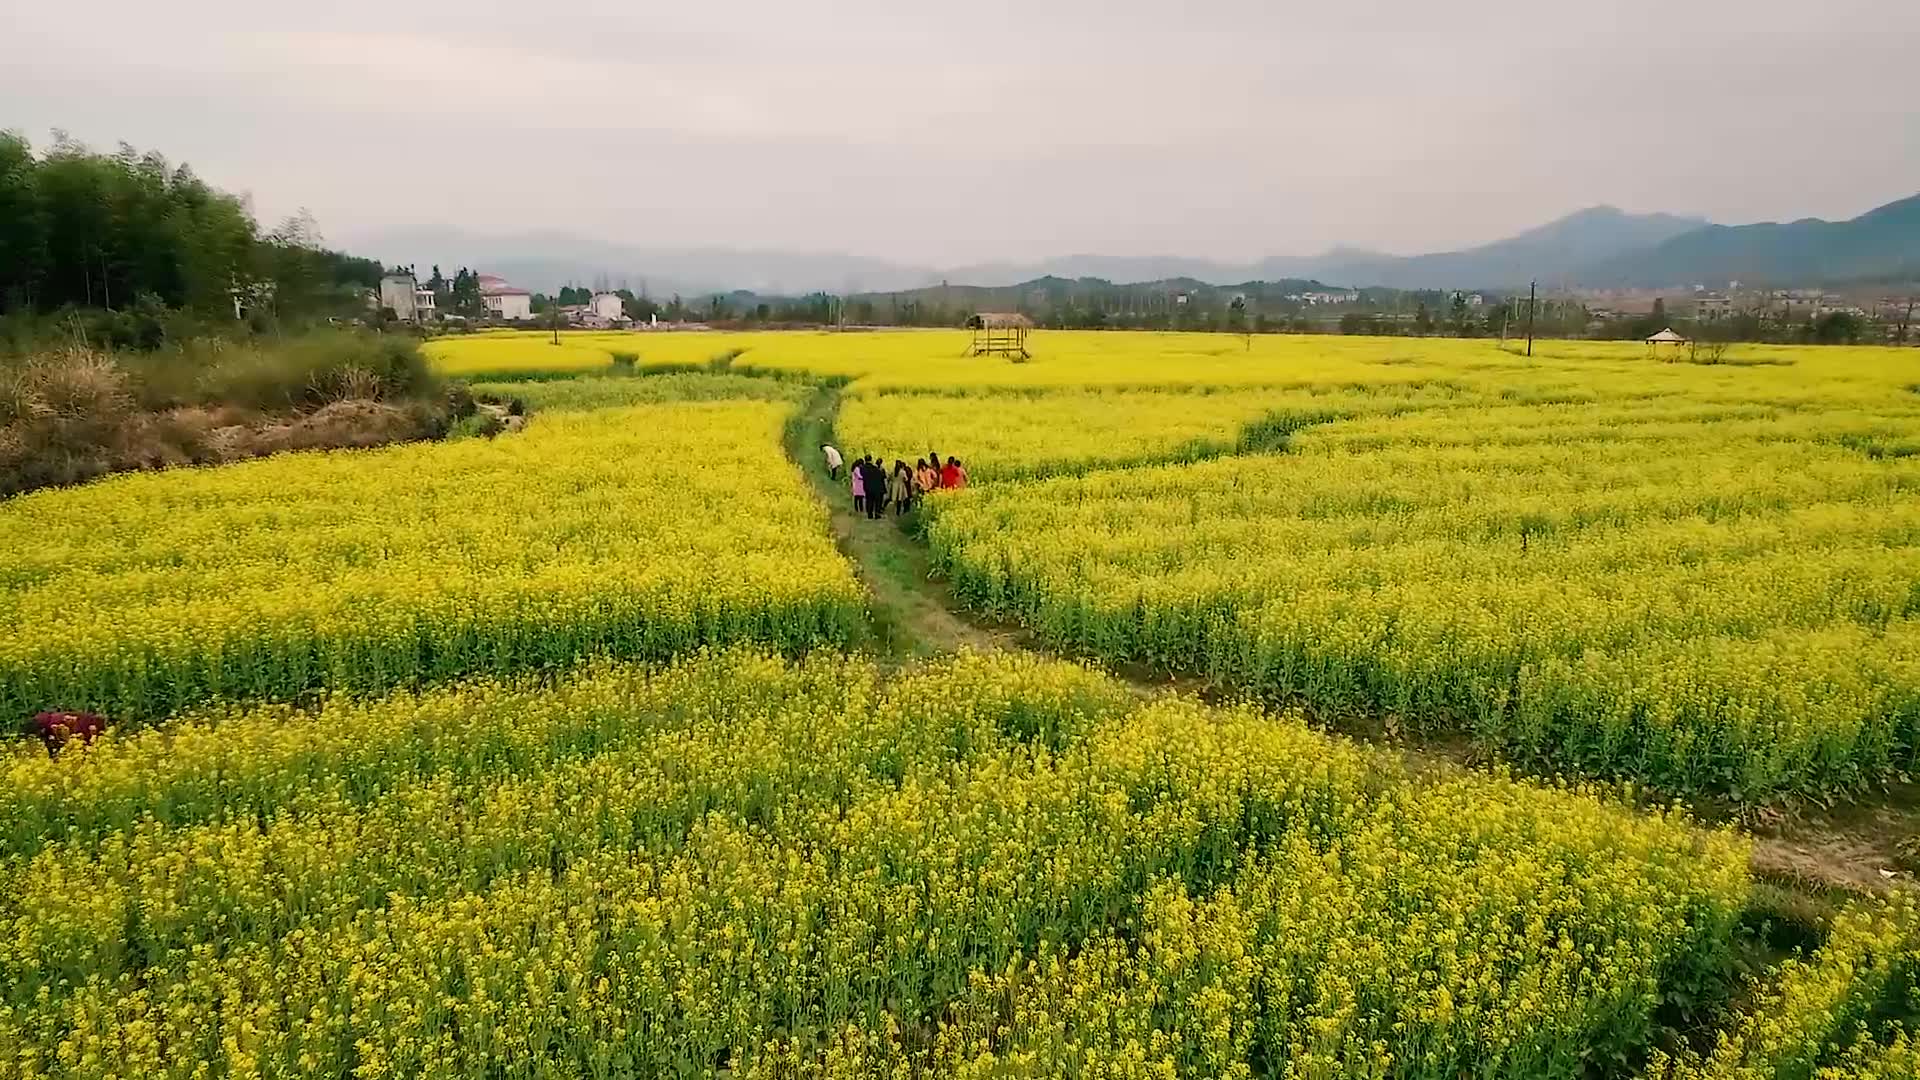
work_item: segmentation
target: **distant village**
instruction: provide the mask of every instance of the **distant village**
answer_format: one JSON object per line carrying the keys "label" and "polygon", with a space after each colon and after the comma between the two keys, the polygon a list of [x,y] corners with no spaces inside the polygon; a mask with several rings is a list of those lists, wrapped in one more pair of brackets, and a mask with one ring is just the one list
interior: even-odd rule
{"label": "distant village", "polygon": [[[550,299],[492,274],[462,272],[450,281],[441,279],[436,267],[435,277],[422,282],[411,271],[387,273],[368,303],[384,318],[418,324],[470,322],[476,315],[488,322],[556,324],[586,329],[686,328],[688,321],[676,318],[662,321],[660,306],[625,291],[589,291],[583,288],[563,288],[558,299]],[[443,300],[470,300],[476,296],[480,312],[453,310],[454,304],[443,305]],[[566,301],[583,296],[577,303]]]}
{"label": "distant village", "polygon": [[1613,290],[1566,288],[1517,293],[1325,287],[1314,281],[1213,286],[1189,278],[1134,285],[1053,278],[1000,289],[944,285],[902,292],[780,298],[739,291],[700,298],[698,310],[676,297],[664,304],[626,289],[564,287],[552,298],[516,285],[498,275],[461,270],[450,280],[437,269],[424,281],[407,268],[389,272],[367,302],[381,319],[456,330],[474,324],[528,324],[602,330],[681,329],[722,325],[956,326],[977,311],[1016,311],[1040,329],[1155,329],[1485,337],[1537,334],[1554,337],[1655,340],[1663,331],[1683,339],[1909,343],[1920,338],[1913,328],[1916,294],[1815,288],[1761,288],[1734,281],[1676,289]]}

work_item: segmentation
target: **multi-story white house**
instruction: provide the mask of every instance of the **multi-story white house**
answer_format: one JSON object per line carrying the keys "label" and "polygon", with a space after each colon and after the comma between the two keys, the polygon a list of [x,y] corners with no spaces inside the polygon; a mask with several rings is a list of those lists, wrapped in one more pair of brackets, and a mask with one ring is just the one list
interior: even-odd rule
{"label": "multi-story white house", "polygon": [[530,291],[512,285],[497,275],[479,274],[478,278],[482,302],[492,317],[504,320],[527,320],[532,318]]}
{"label": "multi-story white house", "polygon": [[612,322],[625,320],[624,302],[617,294],[604,292],[593,294],[589,306],[590,312],[596,317]]}

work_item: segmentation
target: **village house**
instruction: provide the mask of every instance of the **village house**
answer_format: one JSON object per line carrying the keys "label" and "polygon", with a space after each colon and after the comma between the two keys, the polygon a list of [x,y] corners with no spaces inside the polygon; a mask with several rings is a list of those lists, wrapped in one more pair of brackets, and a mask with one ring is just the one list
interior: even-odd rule
{"label": "village house", "polygon": [[1729,297],[1715,293],[1705,293],[1694,298],[1694,316],[1700,320],[1716,320],[1730,316],[1733,311],[1733,302]]}
{"label": "village house", "polygon": [[482,301],[490,316],[497,319],[518,321],[532,319],[531,292],[512,285],[497,275],[479,274],[478,278]]}
{"label": "village house", "polygon": [[593,295],[588,305],[589,317],[594,323],[610,327],[627,325],[631,321],[626,315],[622,298],[615,293],[601,292]]}

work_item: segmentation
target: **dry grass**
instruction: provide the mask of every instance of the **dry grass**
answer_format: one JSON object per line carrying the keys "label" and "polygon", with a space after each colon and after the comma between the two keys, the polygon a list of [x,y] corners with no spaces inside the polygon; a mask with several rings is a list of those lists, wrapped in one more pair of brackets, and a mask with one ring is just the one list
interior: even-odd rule
{"label": "dry grass", "polygon": [[112,472],[225,462],[289,450],[374,446],[441,435],[446,430],[448,409],[417,351],[408,343],[339,336],[305,340],[274,348],[215,344],[126,358],[78,347],[38,353],[0,370],[0,496],[83,482]]}

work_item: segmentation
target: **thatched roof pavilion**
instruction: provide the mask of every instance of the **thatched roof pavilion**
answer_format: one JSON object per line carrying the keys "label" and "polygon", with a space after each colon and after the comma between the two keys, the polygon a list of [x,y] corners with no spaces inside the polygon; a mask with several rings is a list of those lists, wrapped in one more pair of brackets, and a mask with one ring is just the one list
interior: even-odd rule
{"label": "thatched roof pavilion", "polygon": [[1030,356],[1025,346],[1026,336],[1034,327],[1032,320],[1024,314],[1013,312],[979,312],[970,317],[965,325],[973,331],[972,356],[1000,355],[1025,359]]}

